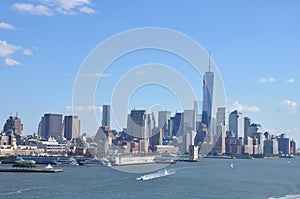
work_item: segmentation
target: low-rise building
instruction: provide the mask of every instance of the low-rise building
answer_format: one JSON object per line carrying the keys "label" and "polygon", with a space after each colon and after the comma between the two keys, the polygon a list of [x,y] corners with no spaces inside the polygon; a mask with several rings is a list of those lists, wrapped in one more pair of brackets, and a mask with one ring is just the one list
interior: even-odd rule
{"label": "low-rise building", "polygon": [[41,149],[44,149],[45,153],[52,154],[52,155],[59,154],[66,154],[67,150],[66,144],[60,144],[53,138],[49,138],[48,141],[38,141],[37,143],[37,147]]}

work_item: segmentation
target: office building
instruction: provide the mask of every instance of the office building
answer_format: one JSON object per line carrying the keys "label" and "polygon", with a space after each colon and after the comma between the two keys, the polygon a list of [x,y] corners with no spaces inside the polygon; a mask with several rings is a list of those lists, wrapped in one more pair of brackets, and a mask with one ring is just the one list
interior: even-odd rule
{"label": "office building", "polygon": [[65,116],[64,119],[64,136],[67,140],[71,140],[71,139],[79,137],[80,133],[80,121],[78,117],[79,116]]}
{"label": "office building", "polygon": [[110,105],[103,105],[102,108],[102,126],[110,126]]}
{"label": "office building", "polygon": [[297,152],[296,142],[293,140],[291,140],[290,143],[290,153],[295,155]]}
{"label": "office building", "polygon": [[264,130],[260,124],[252,123],[254,124],[251,124],[248,128],[248,136],[253,136],[253,135],[258,133],[263,134],[264,134]]}
{"label": "office building", "polygon": [[285,137],[284,133],[283,135],[282,133],[278,138],[278,150],[280,154],[290,154],[291,152],[290,139]]}
{"label": "office building", "polygon": [[13,131],[15,135],[22,135],[23,133],[23,125],[20,118],[19,119],[17,114],[15,117],[11,116],[7,119],[5,124],[4,125],[3,129],[4,133],[5,133],[9,131]]}
{"label": "office building", "polygon": [[184,110],[184,131],[196,131],[195,127],[196,125],[195,110]]}
{"label": "office building", "polygon": [[171,115],[171,112],[169,111],[159,111],[158,114],[158,128],[161,128],[163,132],[163,136],[165,137],[170,136],[169,129],[169,123]]}
{"label": "office building", "polygon": [[196,132],[194,131],[187,131],[185,134],[183,141],[184,148],[184,152],[187,153],[189,152],[189,149],[190,145],[195,145],[194,142],[196,136]]}
{"label": "office building", "polygon": [[251,134],[248,134],[248,130],[251,124],[251,119],[248,117],[244,117],[244,136],[245,138],[249,136],[251,136]]}
{"label": "office building", "polygon": [[146,111],[144,110],[134,110],[136,109],[130,111],[132,112],[129,115],[128,113],[127,124],[127,134],[129,134],[129,135],[139,139],[144,139],[146,136],[145,126],[146,124]]}
{"label": "office building", "polygon": [[208,133],[210,134],[210,129],[212,113],[213,96],[214,86],[214,73],[210,71],[210,57],[209,60],[209,71],[205,73],[204,77],[203,78],[203,95],[202,114],[202,123],[206,125],[208,129]]}
{"label": "office building", "polygon": [[182,136],[184,133],[184,113],[176,113],[173,118],[172,116],[170,119],[170,127],[171,135],[174,136]]}
{"label": "office building", "polygon": [[272,155],[279,154],[278,147],[278,142],[275,138],[273,139],[268,139],[264,141],[264,154],[270,154]]}
{"label": "office building", "polygon": [[242,113],[236,110],[232,112],[231,111],[229,118],[229,131],[232,131],[234,133],[234,137],[239,138],[244,136],[244,121]]}
{"label": "office building", "polygon": [[64,138],[63,137],[63,130],[62,115],[60,114],[55,114],[47,113],[49,114],[44,114],[39,124],[39,129],[38,133],[40,138],[45,139],[47,139],[51,137],[58,139]]}

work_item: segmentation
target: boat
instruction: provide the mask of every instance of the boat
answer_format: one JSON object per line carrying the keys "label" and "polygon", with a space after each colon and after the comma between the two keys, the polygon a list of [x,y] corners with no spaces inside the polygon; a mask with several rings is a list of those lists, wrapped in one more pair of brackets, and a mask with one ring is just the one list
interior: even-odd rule
{"label": "boat", "polygon": [[230,165],[230,168],[234,168],[234,164],[232,162]]}
{"label": "boat", "polygon": [[104,166],[111,167],[112,165],[109,159],[105,158],[103,158],[102,157],[101,162]]}
{"label": "boat", "polygon": [[37,162],[33,160],[24,160],[24,159],[20,157],[21,158],[17,158],[15,162],[16,163],[30,163],[34,164]]}
{"label": "boat", "polygon": [[87,166],[98,165],[102,165],[103,164],[102,161],[96,158],[91,158],[93,159],[88,159],[80,162],[81,165]]}
{"label": "boat", "polygon": [[278,157],[281,158],[296,158],[296,156],[292,154],[282,154]]}
{"label": "boat", "polygon": [[158,171],[160,172],[144,175],[137,178],[136,179],[136,180],[141,181],[145,181],[157,178],[168,176],[173,174],[176,172],[168,172],[166,168],[162,171]]}
{"label": "boat", "polygon": [[74,166],[78,166],[78,163],[75,159],[71,158],[58,158],[57,160],[53,161],[54,164],[59,165],[65,165]]}

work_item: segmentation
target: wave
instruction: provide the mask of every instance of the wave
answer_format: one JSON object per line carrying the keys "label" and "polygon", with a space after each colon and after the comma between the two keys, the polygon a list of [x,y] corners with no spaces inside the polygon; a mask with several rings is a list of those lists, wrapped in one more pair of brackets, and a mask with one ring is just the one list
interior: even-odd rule
{"label": "wave", "polygon": [[2,196],[9,195],[22,194],[23,192],[27,192],[33,190],[46,189],[49,187],[31,187],[33,188],[28,188],[16,190],[17,191],[6,192],[0,193],[0,197],[2,194]]}
{"label": "wave", "polygon": [[286,195],[282,197],[272,197],[274,196],[267,198],[270,199],[300,199],[300,194],[295,194],[297,195]]}

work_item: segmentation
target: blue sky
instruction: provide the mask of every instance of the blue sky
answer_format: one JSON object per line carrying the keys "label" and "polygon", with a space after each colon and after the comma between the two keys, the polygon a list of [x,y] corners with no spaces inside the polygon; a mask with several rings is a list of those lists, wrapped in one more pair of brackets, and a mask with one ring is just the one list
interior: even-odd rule
{"label": "blue sky", "polygon": [[[133,0],[129,1],[117,0],[104,1],[82,0],[35,0],[11,1],[5,0],[0,2],[0,88],[1,92],[0,115],[0,123],[4,124],[9,115],[18,111],[23,122],[27,135],[36,132],[40,117],[47,112],[69,114],[72,103],[72,97],[73,87],[77,72],[90,51],[107,38],[120,32],[135,28],[150,27],[159,27],[172,29],[183,33],[194,39],[212,54],[212,58],[218,67],[223,79],[226,90],[228,108],[241,110],[245,116],[251,117],[254,122],[260,123],[272,133],[285,132],[300,143],[300,118],[298,105],[300,101],[300,61],[299,56],[300,46],[299,1],[278,1],[274,0],[258,1],[200,1],[196,0],[184,1],[169,0],[161,1],[157,0],[147,1]],[[174,66],[178,71],[183,70],[184,63],[171,55],[167,55],[161,52],[145,52],[146,56],[141,53],[128,56],[116,63],[125,67],[115,66],[109,71],[110,75],[104,78],[108,85],[120,78],[122,74],[133,66],[153,61],[167,63]],[[148,107],[152,103],[165,103],[153,100],[150,96],[159,95],[159,89],[150,86],[136,93],[132,98],[130,106],[135,106],[139,108]],[[99,89],[96,93],[96,101],[95,106],[110,102],[110,98],[104,95]],[[191,82],[197,89],[197,96],[201,99],[202,81],[197,86],[197,80],[190,71]],[[174,112],[177,108],[175,101],[165,106]],[[166,97],[172,95],[164,93]],[[140,99],[149,99],[144,101]]]}

